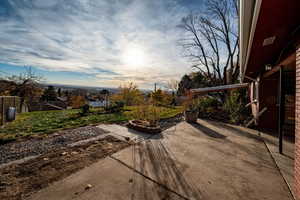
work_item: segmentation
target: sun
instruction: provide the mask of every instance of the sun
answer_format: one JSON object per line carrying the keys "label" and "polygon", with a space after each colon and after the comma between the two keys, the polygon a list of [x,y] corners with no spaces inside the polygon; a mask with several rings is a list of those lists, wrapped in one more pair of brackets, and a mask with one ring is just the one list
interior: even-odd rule
{"label": "sun", "polygon": [[132,67],[136,68],[144,66],[147,62],[147,56],[143,49],[141,47],[133,46],[132,47],[128,47],[124,52],[122,60],[128,67]]}

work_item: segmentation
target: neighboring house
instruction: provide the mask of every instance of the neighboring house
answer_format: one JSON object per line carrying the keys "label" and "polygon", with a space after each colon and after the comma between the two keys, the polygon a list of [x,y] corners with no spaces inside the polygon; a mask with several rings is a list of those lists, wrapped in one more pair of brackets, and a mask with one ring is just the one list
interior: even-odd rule
{"label": "neighboring house", "polygon": [[33,99],[32,101],[28,103],[29,110],[30,112],[35,111],[40,111],[57,110],[62,110],[67,109],[67,99],[62,97],[56,97],[58,98],[54,101],[42,101],[38,98]]}
{"label": "neighboring house", "polygon": [[111,103],[108,101],[102,100],[98,100],[96,101],[88,101],[88,104],[92,107],[104,107],[109,105]]}
{"label": "neighboring house", "polygon": [[108,94],[100,94],[95,95],[90,95],[86,97],[88,98],[86,98],[88,102],[88,104],[92,107],[104,107],[109,105],[110,103]]}
{"label": "neighboring house", "polygon": [[279,152],[284,153],[282,144],[283,135],[288,136],[292,139],[297,138],[295,139],[294,172],[294,194],[296,199],[300,199],[300,0],[240,0],[240,64],[242,76],[242,82],[250,84],[250,95],[252,111],[256,123],[259,128],[271,130],[274,133],[278,133],[279,140]]}

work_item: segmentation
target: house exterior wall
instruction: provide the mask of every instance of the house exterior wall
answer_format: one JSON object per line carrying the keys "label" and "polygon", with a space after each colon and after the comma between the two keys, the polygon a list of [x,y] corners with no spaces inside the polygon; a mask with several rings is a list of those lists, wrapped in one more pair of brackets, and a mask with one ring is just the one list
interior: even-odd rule
{"label": "house exterior wall", "polygon": [[298,46],[296,50],[296,106],[295,113],[296,117],[295,134],[295,163],[294,174],[295,178],[294,183],[294,189],[296,200],[300,200],[300,46]]}
{"label": "house exterior wall", "polygon": [[261,82],[259,93],[260,93],[260,110],[261,110],[266,107],[267,107],[267,111],[260,117],[258,126],[263,129],[271,130],[276,131],[278,127],[278,108],[276,104],[277,104],[278,89],[278,81],[279,79],[278,74],[274,74],[271,78],[266,79],[262,79]]}

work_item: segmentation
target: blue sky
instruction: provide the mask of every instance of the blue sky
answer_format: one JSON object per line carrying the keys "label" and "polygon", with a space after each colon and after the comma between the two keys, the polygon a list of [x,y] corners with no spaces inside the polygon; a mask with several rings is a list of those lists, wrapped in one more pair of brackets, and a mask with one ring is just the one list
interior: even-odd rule
{"label": "blue sky", "polygon": [[94,0],[0,0],[0,73],[6,75],[19,73],[24,70],[23,65],[32,66],[37,73],[43,75],[49,83],[55,83],[106,87],[116,87],[132,80],[142,88],[151,88],[155,82],[164,85],[169,79],[179,79],[182,75],[191,71],[190,65],[182,55],[181,50],[177,42],[183,33],[176,27],[180,22],[181,18],[193,11],[201,11],[202,0]]}

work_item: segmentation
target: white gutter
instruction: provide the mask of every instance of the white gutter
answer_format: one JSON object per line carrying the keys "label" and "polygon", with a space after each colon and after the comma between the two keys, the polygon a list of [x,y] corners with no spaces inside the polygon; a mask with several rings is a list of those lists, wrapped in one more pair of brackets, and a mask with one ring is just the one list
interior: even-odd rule
{"label": "white gutter", "polygon": [[240,0],[240,62],[240,68],[242,76],[241,77],[241,81],[243,81],[245,77],[245,74],[249,60],[250,55],[254,36],[259,15],[261,6],[262,0]]}

